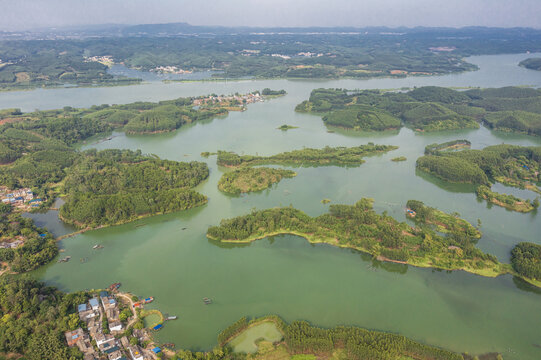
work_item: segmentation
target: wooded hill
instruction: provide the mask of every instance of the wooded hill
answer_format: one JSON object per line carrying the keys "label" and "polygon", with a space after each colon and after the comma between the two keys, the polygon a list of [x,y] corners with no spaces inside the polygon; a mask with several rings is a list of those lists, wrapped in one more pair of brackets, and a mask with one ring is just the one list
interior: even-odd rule
{"label": "wooded hill", "polygon": [[[179,99],[156,102],[138,102],[120,105],[110,105],[106,104],[79,109],[66,106],[62,109],[30,112],[22,114],[17,108],[7,112],[0,112],[0,119],[7,123],[3,128],[12,127],[16,129],[31,130],[37,134],[61,140],[68,145],[84,140],[96,134],[109,132],[113,130],[122,131],[132,134],[139,134],[172,131],[184,125],[199,121],[227,115],[231,104],[209,101],[195,108],[193,103],[196,98],[177,98]],[[0,148],[0,155],[8,150]]]}
{"label": "wooded hill", "polygon": [[74,165],[69,168],[67,176],[64,181],[63,191],[66,195],[66,203],[60,208],[60,215],[63,220],[82,228],[123,223],[144,216],[167,213],[191,208],[206,203],[206,197],[191,189],[209,176],[207,164],[199,162],[186,163],[159,159],[128,150],[106,150],[102,151],[88,150],[79,157]]}
{"label": "wooded hill", "polygon": [[541,58],[529,58],[520,62],[519,65],[528,69],[534,70],[541,71]]}
{"label": "wooded hill", "polygon": [[526,147],[510,145],[500,145],[490,146],[480,150],[439,151],[437,144],[431,144],[424,152],[428,154],[417,159],[416,168],[446,181],[460,183],[471,183],[479,186],[477,190],[478,195],[493,204],[517,211],[525,212],[535,210],[539,205],[539,200],[523,200],[509,195],[492,192],[489,187],[496,182],[506,185],[531,190],[541,195],[539,185],[541,178],[541,147]]}
{"label": "wooded hill", "polygon": [[399,128],[402,124],[418,131],[434,131],[454,129],[477,128],[481,122],[496,130],[511,131],[541,136],[541,90],[529,88],[509,87],[494,89],[473,89],[461,91],[440,87],[428,86],[406,91],[383,91],[375,90],[353,91],[341,89],[316,89],[312,91],[309,100],[303,102],[296,107],[296,111],[313,113],[321,115],[325,124],[349,129],[378,131]]}

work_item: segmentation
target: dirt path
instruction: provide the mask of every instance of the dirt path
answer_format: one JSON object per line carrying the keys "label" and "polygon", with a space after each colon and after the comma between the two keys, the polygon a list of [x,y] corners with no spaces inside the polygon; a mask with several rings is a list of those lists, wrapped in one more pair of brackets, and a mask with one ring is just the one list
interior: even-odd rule
{"label": "dirt path", "polygon": [[128,303],[133,315],[133,319],[128,322],[127,327],[129,327],[131,326],[138,320],[136,310],[133,305],[134,305],[134,303],[130,296],[126,295],[128,294],[121,293],[117,293],[118,296],[124,298]]}

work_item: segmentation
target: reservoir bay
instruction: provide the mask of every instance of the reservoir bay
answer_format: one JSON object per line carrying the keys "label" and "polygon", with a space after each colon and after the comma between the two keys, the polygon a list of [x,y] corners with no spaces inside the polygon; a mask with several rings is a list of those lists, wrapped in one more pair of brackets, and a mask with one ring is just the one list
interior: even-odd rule
{"label": "reservoir bay", "polygon": [[[284,97],[249,105],[247,112],[231,112],[227,117],[194,123],[167,134],[131,136],[116,132],[109,141],[89,140],[81,148],[105,148],[137,149],[168,159],[183,161],[205,161],[210,167],[210,177],[196,189],[210,198],[208,204],[192,210],[145,219],[125,225],[92,231],[61,240],[62,256],[72,256],[69,263],[53,263],[35,272],[35,276],[66,291],[105,287],[114,282],[121,282],[123,290],[142,296],[154,296],[155,300],[150,307],[178,316],[180,320],[167,322],[157,339],[191,349],[208,349],[215,345],[218,332],[242,316],[279,315],[287,321],[302,319],[319,326],[350,325],[399,333],[417,340],[456,351],[475,353],[498,351],[507,359],[540,359],[541,352],[541,291],[507,275],[492,279],[461,272],[448,272],[373,261],[370,257],[354,251],[323,245],[312,245],[302,238],[288,235],[265,239],[244,245],[224,245],[205,239],[206,229],[223,219],[244,214],[254,209],[291,205],[313,216],[326,212],[329,206],[321,203],[324,198],[331,199],[331,204],[352,204],[362,197],[374,197],[376,212],[386,211],[400,221],[405,221],[404,208],[407,200],[416,199],[447,212],[456,212],[475,225],[481,219],[483,236],[477,246],[507,263],[510,249],[520,241],[541,242],[541,215],[537,212],[525,214],[516,213],[478,201],[471,186],[447,184],[415,170],[415,162],[428,144],[466,138],[475,150],[494,144],[541,145],[541,138],[494,132],[487,129],[424,133],[416,133],[409,129],[380,133],[359,133],[335,129],[331,134],[318,116],[294,113],[295,105],[307,99],[313,88],[384,89],[430,85],[498,87],[509,85],[541,86],[541,73],[518,67],[517,63],[532,54],[471,57],[469,61],[480,66],[480,71],[446,76],[391,79],[310,81],[272,80],[215,81],[176,83],[150,82],[135,86],[95,88],[69,88],[0,93],[0,108],[21,107],[24,111],[59,108],[65,106],[84,107],[96,104],[162,100],[195,95],[242,93],[265,88],[284,89],[289,93]],[[216,166],[216,157],[201,158],[202,151],[230,150],[243,154],[268,155],[304,147],[355,146],[369,142],[400,146],[396,151],[366,158],[366,163],[356,168],[330,167],[287,168],[298,172],[298,177],[283,180],[268,190],[243,196],[228,196],[217,189],[218,179],[227,169]],[[35,216],[39,225],[46,225],[58,236],[70,231],[52,213]],[[283,123],[300,127],[286,132],[275,129]],[[407,161],[396,163],[389,160],[398,156],[407,156]],[[204,305],[202,297],[210,297],[214,304]],[[105,246],[100,250],[91,249],[96,243]]]}

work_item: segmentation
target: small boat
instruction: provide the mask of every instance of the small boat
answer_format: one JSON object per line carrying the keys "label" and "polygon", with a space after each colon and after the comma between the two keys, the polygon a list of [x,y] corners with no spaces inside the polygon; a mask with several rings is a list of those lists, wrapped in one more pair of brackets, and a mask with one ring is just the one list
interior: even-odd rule
{"label": "small boat", "polygon": [[71,259],[71,256],[65,256],[67,257],[58,260],[58,263],[67,262]]}
{"label": "small boat", "polygon": [[205,297],[204,299],[203,297],[203,301],[205,305],[208,305],[212,303],[212,300],[209,298]]}
{"label": "small boat", "polygon": [[176,320],[177,318],[177,316],[169,316],[164,320]]}
{"label": "small boat", "polygon": [[93,248],[94,249],[100,249],[105,248],[100,244],[96,244],[98,245],[94,245]]}
{"label": "small boat", "polygon": [[144,304],[147,304],[152,302],[154,299],[153,297],[149,297],[145,299],[141,302]]}
{"label": "small boat", "polygon": [[121,284],[119,281],[118,283],[114,283],[109,286],[109,290],[114,291],[112,290],[117,290],[121,285]]}

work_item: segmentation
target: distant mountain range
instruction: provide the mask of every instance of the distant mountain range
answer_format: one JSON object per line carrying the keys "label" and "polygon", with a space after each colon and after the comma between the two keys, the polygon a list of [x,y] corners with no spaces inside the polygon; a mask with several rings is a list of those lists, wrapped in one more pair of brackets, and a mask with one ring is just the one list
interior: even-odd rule
{"label": "distant mountain range", "polygon": [[354,27],[235,27],[213,26],[198,26],[185,23],[167,23],[163,24],[149,24],[131,25],[109,24],[65,27],[57,28],[46,28],[24,31],[0,31],[0,39],[54,39],[77,38],[108,37],[167,37],[190,36],[235,35],[264,34],[354,34],[394,36],[407,35],[452,38],[496,38],[500,36],[508,38],[536,35],[541,35],[541,30],[529,28],[505,28],[471,27],[456,28],[440,27],[431,28],[427,27],[417,27],[413,28],[401,27],[396,28],[382,27],[366,27],[362,28]]}

